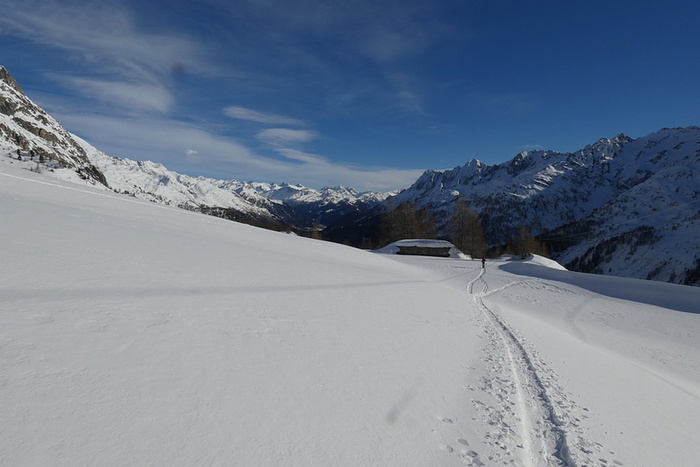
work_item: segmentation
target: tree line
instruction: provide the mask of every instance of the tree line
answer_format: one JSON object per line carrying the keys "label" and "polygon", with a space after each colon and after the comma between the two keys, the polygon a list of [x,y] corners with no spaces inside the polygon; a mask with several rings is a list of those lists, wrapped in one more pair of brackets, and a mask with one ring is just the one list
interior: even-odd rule
{"label": "tree line", "polygon": [[[473,258],[479,258],[489,256],[497,256],[504,253],[525,256],[532,253],[548,257],[548,251],[544,244],[531,234],[529,226],[520,225],[515,235],[507,245],[495,245],[489,246],[478,214],[471,209],[466,201],[461,197],[456,200],[445,228],[446,238],[461,251]],[[428,208],[420,208],[411,202],[403,202],[397,205],[390,202],[385,212],[380,216],[379,225],[379,243],[383,246],[395,241],[406,239],[433,239],[438,238],[439,229],[432,213]]]}

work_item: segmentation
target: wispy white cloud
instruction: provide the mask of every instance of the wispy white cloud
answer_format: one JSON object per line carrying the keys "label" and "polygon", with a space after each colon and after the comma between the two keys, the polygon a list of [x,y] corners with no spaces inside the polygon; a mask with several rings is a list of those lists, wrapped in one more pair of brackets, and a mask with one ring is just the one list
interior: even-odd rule
{"label": "wispy white cloud", "polygon": [[236,106],[229,106],[223,109],[224,114],[232,118],[237,119],[266,124],[277,125],[304,126],[304,124],[301,120],[272,113],[266,113],[247,108]]}
{"label": "wispy white cloud", "polygon": [[311,161],[303,165],[303,171],[296,167],[293,171],[299,174],[296,178],[300,183],[308,186],[317,187],[328,186],[328,180],[333,180],[333,184],[352,187],[360,191],[376,191],[385,192],[407,187],[411,185],[422,174],[423,170],[397,169],[382,167],[358,167],[349,165],[335,164],[318,161]]}
{"label": "wispy white cloud", "polygon": [[129,10],[118,4],[102,2],[67,2],[55,0],[23,0],[19,2],[8,0],[8,8],[3,8],[3,17],[0,22],[11,31],[38,43],[78,54],[85,60],[97,66],[107,68],[116,72],[122,67],[124,74],[136,74],[147,77],[171,73],[175,67],[181,67],[191,64],[203,65],[201,58],[206,52],[197,41],[182,35],[157,33],[139,30]]}
{"label": "wispy white cloud", "polygon": [[[353,0],[345,2],[326,2],[318,0],[298,0],[291,9],[286,0],[245,0],[233,3],[222,0],[208,0],[228,12],[236,21],[253,24],[266,26],[255,30],[255,40],[243,49],[250,55],[246,59],[259,61],[262,55],[266,58],[265,65],[274,69],[283,80],[295,80],[298,87],[310,87],[322,93],[323,100],[340,112],[355,104],[363,108],[372,103],[375,109],[390,108],[392,112],[399,109],[412,113],[424,108],[420,103],[430,91],[419,79],[411,62],[456,32],[442,18],[446,8],[442,2],[426,2],[422,0]],[[397,73],[414,82],[410,88],[397,82],[394,78]]]}
{"label": "wispy white cloud", "polygon": [[[205,60],[206,50],[198,41],[186,36],[151,32],[139,29],[130,11],[122,5],[102,2],[67,2],[56,0],[25,0],[18,2],[7,0],[0,21],[0,25],[8,31],[34,42],[72,55],[71,59],[81,63],[84,71],[82,77],[52,73],[52,78],[67,83],[87,97],[110,103],[118,108],[165,112],[173,105],[174,98],[167,79],[174,74],[188,68],[207,70],[211,68]],[[110,76],[109,80],[102,79],[106,75]]]}
{"label": "wispy white cloud", "polygon": [[379,63],[393,63],[400,60],[420,55],[448,34],[448,28],[443,24],[432,19],[434,10],[440,9],[427,2],[403,2],[399,5],[391,2],[371,2],[368,7],[371,11],[369,17],[373,19],[363,23],[357,36],[356,48],[363,54]]}
{"label": "wispy white cloud", "polygon": [[327,159],[321,156],[316,155],[301,151],[296,149],[284,148],[280,148],[276,149],[277,154],[278,153],[289,159],[301,162],[312,164],[328,164]]}
{"label": "wispy white cloud", "polygon": [[153,111],[162,113],[166,113],[174,103],[174,97],[166,88],[158,84],[150,84],[142,82],[110,81],[104,81],[92,79],[66,77],[65,81],[84,94],[105,102],[118,105],[126,109],[133,110]]}
{"label": "wispy white cloud", "polygon": [[420,85],[417,79],[409,75],[400,73],[393,73],[388,76],[395,90],[395,100],[394,106],[409,113],[419,115],[426,115],[424,108],[423,98],[419,90]]}
{"label": "wispy white cloud", "polygon": [[273,128],[261,131],[255,136],[261,141],[276,146],[283,146],[300,144],[312,141],[318,138],[319,136],[317,132],[308,130],[301,130],[281,128]]}
{"label": "wispy white cloud", "polygon": [[222,137],[190,124],[174,122],[163,118],[126,118],[98,115],[56,114],[57,120],[71,130],[76,128],[80,129],[79,135],[109,155],[140,160],[148,159],[168,165],[173,170],[182,169],[187,157],[203,165],[199,169],[205,169],[207,161],[229,162],[244,172],[263,171],[274,167],[276,161],[259,156],[235,138]]}
{"label": "wispy white cloud", "polygon": [[284,148],[277,148],[275,152],[302,165],[295,164],[291,170],[286,165],[284,171],[288,173],[297,173],[295,181],[302,184],[306,184],[317,188],[328,184],[327,180],[334,180],[333,184],[351,187],[361,191],[391,191],[409,186],[422,174],[422,170],[398,169],[377,166],[371,167],[360,167],[348,164],[340,164],[334,163],[322,156],[294,149]]}
{"label": "wispy white cloud", "polygon": [[[309,36],[333,40],[342,37],[343,41],[337,44],[346,52],[350,51],[380,62],[391,61],[420,54],[447,34],[448,27],[436,18],[441,6],[420,0],[354,0],[340,3],[315,0],[298,0],[291,9],[285,0],[244,0],[245,8],[241,8],[239,3],[233,4],[224,0],[210,0],[224,8],[228,8],[234,16],[244,9],[258,21],[274,26],[258,32],[267,35],[267,40],[278,41],[280,37]],[[295,43],[289,41],[288,46],[295,47]]]}
{"label": "wispy white cloud", "polygon": [[291,182],[317,188],[331,184],[353,187],[361,191],[388,191],[406,187],[415,181],[422,171],[418,170],[405,170],[382,167],[363,167],[335,163],[322,156],[290,148],[275,148],[274,152],[289,160],[282,160],[278,157],[268,157],[254,152],[244,144],[233,138],[220,136],[185,123],[174,124],[167,119],[127,119],[97,115],[58,114],[54,116],[69,129],[80,128],[80,136],[110,155],[138,160],[152,160],[163,164],[171,170],[191,175],[202,175],[213,178],[277,182]]}

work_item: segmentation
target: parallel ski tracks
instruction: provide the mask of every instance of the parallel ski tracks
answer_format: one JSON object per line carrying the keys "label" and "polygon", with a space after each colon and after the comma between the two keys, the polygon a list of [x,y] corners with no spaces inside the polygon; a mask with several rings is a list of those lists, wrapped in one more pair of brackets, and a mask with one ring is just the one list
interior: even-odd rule
{"label": "parallel ski tracks", "polygon": [[[483,297],[488,294],[488,284],[484,279],[485,269],[481,269],[480,273],[468,285],[468,291],[485,318],[492,335],[497,335],[502,344],[505,355],[504,362],[510,369],[514,387],[515,404],[519,421],[519,433],[521,441],[520,449],[522,465],[533,466],[575,466],[570,456],[566,433],[562,427],[562,423],[557,416],[553,404],[530,356],[519,339],[503,320],[483,302]],[[478,284],[482,284],[482,290],[478,292],[474,291]]]}

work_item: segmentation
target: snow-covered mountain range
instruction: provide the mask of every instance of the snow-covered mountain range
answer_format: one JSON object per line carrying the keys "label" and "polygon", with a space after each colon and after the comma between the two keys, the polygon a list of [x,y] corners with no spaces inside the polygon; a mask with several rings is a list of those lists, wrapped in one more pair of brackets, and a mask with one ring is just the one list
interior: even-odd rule
{"label": "snow-covered mountain range", "polygon": [[557,261],[575,270],[699,285],[700,257],[700,127],[661,129],[636,140],[621,134],[611,139],[604,138],[574,153],[539,151],[522,152],[506,163],[490,166],[474,159],[461,167],[444,171],[427,171],[409,188],[396,196],[397,201],[410,201],[432,210],[444,226],[456,198],[461,195],[480,216],[489,243],[505,243],[514,236],[519,225],[528,225],[548,246]]}
{"label": "snow-covered mountain range", "polygon": [[335,187],[318,190],[297,185],[262,183],[194,177],[174,172],[159,163],[111,157],[65,129],[52,117],[28,98],[19,85],[4,67],[0,68],[0,154],[11,157],[35,170],[50,170],[62,178],[81,179],[90,183],[99,183],[117,192],[129,194],[138,198],[192,210],[199,210],[225,217],[265,226],[303,230],[319,229],[315,224],[326,224],[342,214],[385,199],[390,194],[374,193],[360,193],[351,188]]}
{"label": "snow-covered mountain range", "polygon": [[61,127],[59,123],[30,100],[6,70],[0,66],[0,156],[36,171],[46,170],[59,177],[102,186],[143,199],[273,228],[283,228],[306,232],[332,230],[334,240],[360,245],[356,231],[378,217],[391,199],[394,204],[408,200],[433,211],[442,233],[457,198],[462,196],[480,216],[488,241],[493,245],[507,243],[523,223],[546,243],[555,259],[573,270],[700,285],[700,127],[666,129],[635,139],[622,135],[599,141],[576,152],[534,151],[522,152],[506,163],[491,166],[474,159],[461,167],[443,171],[427,170],[412,186],[398,193],[359,193],[351,188],[337,187],[318,190],[292,184],[276,184],[222,180],[178,174],[157,163],[110,157]]}

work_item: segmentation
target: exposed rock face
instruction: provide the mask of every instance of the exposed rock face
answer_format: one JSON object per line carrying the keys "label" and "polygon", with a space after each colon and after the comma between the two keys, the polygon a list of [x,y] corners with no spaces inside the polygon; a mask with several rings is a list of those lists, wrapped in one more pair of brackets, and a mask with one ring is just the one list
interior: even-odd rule
{"label": "exposed rock face", "polygon": [[18,93],[20,94],[24,94],[23,90],[17,82],[3,66],[0,66],[0,81],[4,82]]}
{"label": "exposed rock face", "polygon": [[15,147],[19,157],[27,157],[47,167],[64,167],[73,168],[84,179],[107,185],[107,181],[101,171],[95,167],[80,144],[54,119],[30,100],[16,81],[4,67],[0,67],[0,136]]}

